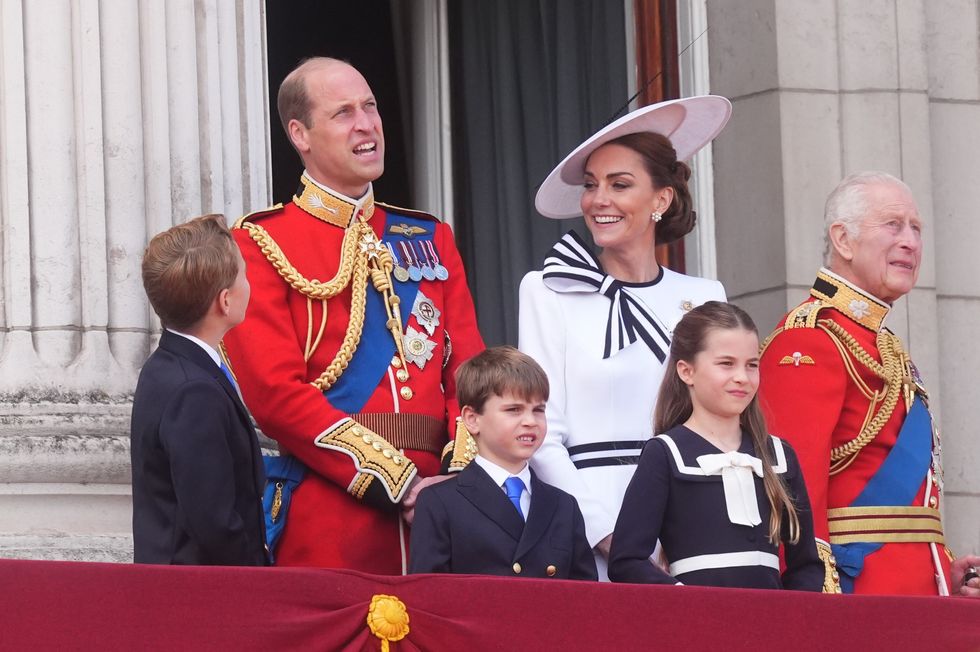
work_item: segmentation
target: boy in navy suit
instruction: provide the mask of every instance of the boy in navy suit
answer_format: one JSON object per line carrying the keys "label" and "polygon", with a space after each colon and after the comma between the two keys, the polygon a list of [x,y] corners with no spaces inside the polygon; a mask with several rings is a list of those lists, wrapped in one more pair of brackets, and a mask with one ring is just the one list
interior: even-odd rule
{"label": "boy in navy suit", "polygon": [[409,573],[446,573],[508,575],[524,577],[597,580],[593,554],[586,538],[583,518],[574,497],[537,479],[527,462],[540,446],[546,433],[545,405],[550,391],[546,374],[533,359],[511,347],[495,347],[482,352],[463,364],[456,373],[456,390],[463,421],[478,444],[479,455],[453,478],[420,491],[415,511],[410,544]]}
{"label": "boy in navy suit", "polygon": [[142,267],[143,284],[151,305],[164,326],[159,345],[142,368],[135,393],[131,429],[134,559],[138,563],[217,565],[263,565],[267,563],[262,495],[265,478],[257,437],[228,368],[222,364],[218,349],[225,333],[244,319],[250,291],[242,258],[221,215],[208,215],[174,227],[152,238],[145,252]]}

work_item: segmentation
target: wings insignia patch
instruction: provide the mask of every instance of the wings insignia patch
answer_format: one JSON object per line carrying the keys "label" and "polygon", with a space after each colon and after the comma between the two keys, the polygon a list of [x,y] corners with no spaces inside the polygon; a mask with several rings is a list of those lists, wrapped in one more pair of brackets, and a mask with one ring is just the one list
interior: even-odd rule
{"label": "wings insignia patch", "polygon": [[782,358],[778,364],[781,365],[791,365],[799,367],[801,365],[815,365],[815,362],[811,356],[802,354],[801,352],[795,352],[791,355],[793,356],[787,355]]}
{"label": "wings insignia patch", "polygon": [[417,235],[421,235],[429,233],[425,228],[418,226],[403,223],[399,224],[394,224],[388,227],[388,234],[398,234],[410,239]]}

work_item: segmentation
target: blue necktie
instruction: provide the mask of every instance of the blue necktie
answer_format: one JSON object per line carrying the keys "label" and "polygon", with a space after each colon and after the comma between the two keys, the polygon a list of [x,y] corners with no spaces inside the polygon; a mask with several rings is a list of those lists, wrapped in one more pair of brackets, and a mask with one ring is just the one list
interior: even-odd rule
{"label": "blue necktie", "polygon": [[223,373],[237,393],[240,391],[236,382],[229,368],[223,359],[220,364],[220,368]]}
{"label": "blue necktie", "polygon": [[504,487],[508,497],[515,507],[523,519],[525,517],[522,509],[520,500],[525,487],[524,483],[520,478],[512,476],[506,479],[504,483]]}

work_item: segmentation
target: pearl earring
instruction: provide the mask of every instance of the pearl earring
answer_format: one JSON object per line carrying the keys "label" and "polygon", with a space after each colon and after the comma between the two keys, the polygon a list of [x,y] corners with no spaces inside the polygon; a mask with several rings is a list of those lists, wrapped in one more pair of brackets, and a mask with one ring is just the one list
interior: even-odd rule
{"label": "pearl earring", "polygon": [[661,221],[662,217],[662,213],[659,211],[654,211],[651,215],[651,220],[655,223],[657,223]]}

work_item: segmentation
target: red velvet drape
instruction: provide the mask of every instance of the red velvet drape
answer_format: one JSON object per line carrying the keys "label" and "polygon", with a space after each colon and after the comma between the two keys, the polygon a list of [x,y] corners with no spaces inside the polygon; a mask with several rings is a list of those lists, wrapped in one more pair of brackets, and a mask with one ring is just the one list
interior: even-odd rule
{"label": "red velvet drape", "polygon": [[147,566],[86,563],[0,560],[0,650],[379,650],[382,642],[369,631],[366,618],[374,594],[396,595],[407,607],[410,631],[404,639],[390,644],[392,652],[415,650],[631,650],[647,649],[858,650],[980,650],[980,602],[961,598],[921,598],[834,596],[785,592],[604,584],[466,576],[380,577],[345,571],[276,568],[264,569]]}

